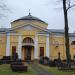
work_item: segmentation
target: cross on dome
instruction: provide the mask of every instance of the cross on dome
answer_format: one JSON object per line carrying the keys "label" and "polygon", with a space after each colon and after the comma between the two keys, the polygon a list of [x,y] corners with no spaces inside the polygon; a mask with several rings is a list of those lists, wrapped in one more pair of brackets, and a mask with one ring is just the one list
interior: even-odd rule
{"label": "cross on dome", "polygon": [[30,10],[29,8],[29,15],[31,15]]}

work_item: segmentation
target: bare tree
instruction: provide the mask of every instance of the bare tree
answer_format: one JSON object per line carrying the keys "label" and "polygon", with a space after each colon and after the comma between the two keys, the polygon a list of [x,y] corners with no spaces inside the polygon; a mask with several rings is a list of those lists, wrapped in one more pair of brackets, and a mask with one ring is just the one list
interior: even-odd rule
{"label": "bare tree", "polygon": [[70,53],[69,40],[69,33],[68,20],[68,10],[73,7],[75,6],[75,4],[71,4],[71,0],[63,0],[63,8],[64,16],[65,28],[65,42],[66,52],[67,64],[70,65],[71,60],[70,62],[71,58]]}

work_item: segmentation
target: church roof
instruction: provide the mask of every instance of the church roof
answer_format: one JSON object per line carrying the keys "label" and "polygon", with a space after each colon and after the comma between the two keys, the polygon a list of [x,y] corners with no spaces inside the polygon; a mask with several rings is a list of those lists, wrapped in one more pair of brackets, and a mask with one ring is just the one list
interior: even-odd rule
{"label": "church roof", "polygon": [[24,20],[34,20],[39,21],[45,23],[47,23],[42,20],[34,16],[32,16],[29,12],[29,15],[22,17],[14,21],[15,23],[15,21]]}
{"label": "church roof", "polygon": [[16,31],[11,31],[11,28],[0,28],[0,33],[4,33],[11,32],[9,33],[14,32]]}
{"label": "church roof", "polygon": [[51,32],[56,33],[64,33],[64,29],[47,29]]}
{"label": "church roof", "polygon": [[5,32],[9,31],[10,28],[0,28],[0,32]]}
{"label": "church roof", "polygon": [[75,37],[75,33],[69,33],[70,38],[71,37]]}

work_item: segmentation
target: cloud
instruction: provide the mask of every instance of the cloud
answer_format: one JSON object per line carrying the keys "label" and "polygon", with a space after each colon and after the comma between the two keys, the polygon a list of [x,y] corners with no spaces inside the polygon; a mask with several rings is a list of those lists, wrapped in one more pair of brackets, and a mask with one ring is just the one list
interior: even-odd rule
{"label": "cloud", "polygon": [[[10,27],[10,22],[23,16],[24,16],[28,15],[29,11],[29,9],[31,9],[31,13],[32,15],[37,17],[45,21],[49,24],[48,29],[50,28],[51,29],[55,29],[53,28],[59,29],[63,29],[64,27],[64,19],[63,12],[61,8],[61,6],[62,6],[60,2],[57,2],[57,0],[6,0],[6,5],[7,3],[8,7],[10,7],[12,11],[13,12],[7,15],[9,16],[8,19],[5,19],[1,21],[1,24],[6,27]],[[74,27],[75,23],[75,16],[74,18],[75,14],[74,15],[75,11],[75,8],[74,8],[70,10],[69,13],[69,24],[70,32],[75,31]],[[60,7],[60,11],[59,9]]]}

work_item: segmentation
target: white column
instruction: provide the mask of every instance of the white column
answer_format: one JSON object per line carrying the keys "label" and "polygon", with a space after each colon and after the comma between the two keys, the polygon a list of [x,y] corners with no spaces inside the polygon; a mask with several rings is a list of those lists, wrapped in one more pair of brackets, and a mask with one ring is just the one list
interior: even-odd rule
{"label": "white column", "polygon": [[46,34],[46,56],[49,57],[50,55],[50,51],[49,40],[49,34]]}
{"label": "white column", "polygon": [[6,43],[6,56],[10,56],[10,33],[6,33],[8,34],[5,36],[7,36]]}
{"label": "white column", "polygon": [[34,49],[34,59],[38,59],[38,35],[36,34],[34,42],[35,42]]}
{"label": "white column", "polygon": [[22,55],[21,50],[22,52],[21,48],[22,50],[22,37],[23,36],[19,35],[18,40],[18,58],[21,59]]}

